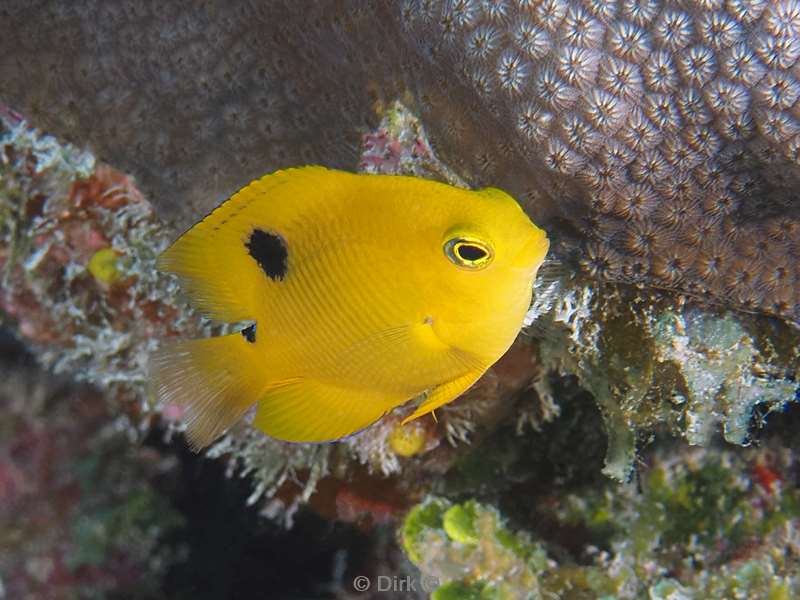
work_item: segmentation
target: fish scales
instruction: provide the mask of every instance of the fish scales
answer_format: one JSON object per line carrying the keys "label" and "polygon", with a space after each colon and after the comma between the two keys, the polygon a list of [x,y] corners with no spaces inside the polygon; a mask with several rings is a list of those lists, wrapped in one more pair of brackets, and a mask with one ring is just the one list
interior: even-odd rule
{"label": "fish scales", "polygon": [[208,444],[255,405],[254,426],[277,438],[298,442],[318,442],[338,439],[365,428],[388,411],[425,394],[424,399],[408,419],[418,418],[462,394],[509,348],[519,330],[531,299],[533,279],[549,247],[548,239],[510,196],[498,190],[468,191],[439,183],[409,177],[356,175],[317,167],[307,167],[272,173],[247,186],[179,238],[159,259],[159,268],[178,274],[195,304],[214,319],[255,321],[239,334],[177,343],[158,352],[151,363],[156,395],[184,410],[190,443],[197,449]]}

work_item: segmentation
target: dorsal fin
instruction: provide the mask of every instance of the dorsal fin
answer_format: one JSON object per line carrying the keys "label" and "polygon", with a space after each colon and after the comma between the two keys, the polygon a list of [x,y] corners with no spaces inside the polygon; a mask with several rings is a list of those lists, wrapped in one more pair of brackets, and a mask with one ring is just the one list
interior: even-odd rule
{"label": "dorsal fin", "polygon": [[292,250],[287,245],[283,230],[306,202],[317,200],[327,187],[348,174],[319,167],[303,167],[281,171],[262,177],[243,188],[184,234],[160,256],[157,265],[159,269],[178,275],[194,306],[208,317],[227,322],[234,322],[257,318],[257,304],[269,296],[270,288],[282,281]]}

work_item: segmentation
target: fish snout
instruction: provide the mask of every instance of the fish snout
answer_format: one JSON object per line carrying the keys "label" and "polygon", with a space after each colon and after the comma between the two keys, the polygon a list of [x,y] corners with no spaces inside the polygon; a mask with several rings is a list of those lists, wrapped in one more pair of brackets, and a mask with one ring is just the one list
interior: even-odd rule
{"label": "fish snout", "polygon": [[535,273],[543,262],[549,249],[550,244],[545,231],[539,228],[534,226],[534,230],[525,242],[519,251],[514,261],[515,266],[524,269],[529,270]]}

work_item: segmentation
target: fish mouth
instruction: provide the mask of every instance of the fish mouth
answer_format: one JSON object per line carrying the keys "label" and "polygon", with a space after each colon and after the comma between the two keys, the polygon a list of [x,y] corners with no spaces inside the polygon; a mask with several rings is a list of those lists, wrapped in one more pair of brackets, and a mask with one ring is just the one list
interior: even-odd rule
{"label": "fish mouth", "polygon": [[545,231],[535,227],[535,230],[518,252],[514,262],[515,266],[522,269],[530,270],[534,275],[543,262],[549,249],[550,243]]}

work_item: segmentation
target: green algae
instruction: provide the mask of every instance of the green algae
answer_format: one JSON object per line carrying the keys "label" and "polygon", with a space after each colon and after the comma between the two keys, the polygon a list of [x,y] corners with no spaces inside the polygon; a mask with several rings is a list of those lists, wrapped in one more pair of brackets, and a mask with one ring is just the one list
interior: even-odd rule
{"label": "green algae", "polygon": [[[764,458],[772,454],[761,450],[721,450],[714,452],[686,447],[655,455],[651,467],[641,475],[639,486],[619,486],[610,482],[565,494],[562,507],[534,503],[536,517],[527,531],[513,530],[493,506],[471,500],[453,504],[443,499],[430,499],[410,512],[403,527],[413,527],[413,545],[404,536],[403,547],[424,575],[436,576],[442,583],[442,598],[504,597],[515,598],[559,597],[565,600],[604,597],[617,598],[780,598],[793,597],[800,588],[798,556],[793,550],[798,533],[800,490],[792,485],[768,484],[756,475]],[[583,541],[582,555],[568,555],[552,535],[547,539],[537,537],[538,521],[555,522],[569,531],[580,525],[592,534]],[[788,454],[774,465],[776,481],[795,468],[795,459]],[[504,570],[518,575],[498,579],[497,574]]]}
{"label": "green algae", "polygon": [[[402,543],[409,557],[422,571],[424,575],[435,577],[442,585],[432,594],[432,598],[496,598],[500,599],[520,597],[540,598],[538,573],[546,568],[548,560],[540,545],[531,541],[526,535],[511,531],[496,510],[473,501],[452,505],[441,499],[431,498],[412,510],[404,521]],[[519,589],[526,589],[525,596],[519,596]]]}
{"label": "green algae", "polygon": [[484,600],[496,596],[491,592],[487,592],[486,586],[473,585],[469,585],[459,581],[449,582],[435,590],[431,595],[431,600]]}
{"label": "green algae", "polygon": [[400,531],[403,547],[413,562],[421,561],[424,551],[422,544],[423,534],[429,530],[437,530],[442,527],[444,514],[450,503],[439,499],[431,499],[414,507],[406,517]]}
{"label": "green algae", "polygon": [[468,502],[462,505],[457,505],[452,507],[444,513],[442,525],[443,529],[452,540],[469,545],[476,545],[478,542],[478,533],[476,525],[477,513],[477,508],[475,502]]}

